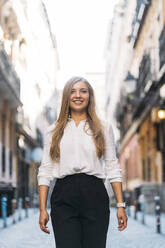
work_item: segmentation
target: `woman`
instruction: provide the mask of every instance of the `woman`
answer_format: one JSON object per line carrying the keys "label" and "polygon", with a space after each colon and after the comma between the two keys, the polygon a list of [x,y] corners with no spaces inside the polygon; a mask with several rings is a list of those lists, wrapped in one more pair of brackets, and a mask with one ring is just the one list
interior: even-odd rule
{"label": "woman", "polygon": [[[50,214],[57,248],[105,248],[110,214],[108,194],[103,181],[108,178],[112,186],[117,202],[117,206],[118,230],[123,231],[127,225],[127,218],[124,207],[122,192],[122,180],[121,169],[116,156],[114,138],[112,127],[105,122],[99,120],[95,111],[95,102],[93,89],[87,80],[81,77],[72,77],[66,84],[64,88],[60,113],[58,119],[53,125],[49,126],[46,132],[42,162],[38,174],[38,180],[40,200],[40,213],[39,222],[41,230],[47,233],[50,233],[46,225],[49,220],[49,216],[46,207],[47,198],[50,181],[55,178],[55,185],[51,197],[51,210]],[[105,162],[103,167],[103,161]]]}

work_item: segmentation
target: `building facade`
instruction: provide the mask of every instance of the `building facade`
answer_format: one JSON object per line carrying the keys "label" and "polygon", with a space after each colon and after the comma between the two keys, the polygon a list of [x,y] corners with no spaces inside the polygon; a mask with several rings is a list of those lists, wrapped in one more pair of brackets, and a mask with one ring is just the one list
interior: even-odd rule
{"label": "building facade", "polygon": [[[164,91],[165,77],[164,35],[165,17],[165,0],[153,0],[147,1],[141,0],[139,1],[134,1],[134,15],[131,24],[128,29],[130,33],[126,35],[123,30],[122,33],[129,44],[130,52],[128,55],[130,61],[125,68],[125,73],[121,70],[122,77],[121,78],[120,96],[116,106],[116,116],[117,125],[120,130],[120,146],[118,151],[124,178],[124,191],[130,194],[132,203],[137,200],[142,193],[145,197],[145,201],[146,211],[150,213],[154,213],[154,197],[158,194],[161,198],[161,206],[163,211],[165,211],[164,172],[165,165],[164,150],[164,144],[165,136],[164,129],[165,107],[164,103],[165,97]],[[113,72],[120,74],[120,68]],[[127,1],[127,8],[129,7],[131,1]],[[125,19],[128,14],[125,10]],[[119,53],[118,59],[121,57]],[[127,60],[125,53],[125,59]]]}
{"label": "building facade", "polygon": [[57,104],[58,93],[56,89],[56,74],[59,68],[57,47],[55,37],[52,32],[45,4],[41,0],[33,1],[18,1],[0,0],[0,107],[1,111],[0,116],[0,198],[4,195],[7,197],[8,215],[11,214],[11,200],[14,198],[18,199],[22,198],[24,207],[26,197],[30,197],[30,205],[33,207],[34,199],[38,192],[37,181],[37,173],[40,162],[43,143],[43,132],[47,125],[51,124],[57,117]]}
{"label": "building facade", "polygon": [[16,171],[17,165],[17,159],[16,142],[15,144],[16,136],[16,128],[17,108],[23,104],[20,101],[20,82],[5,51],[2,43],[0,43],[0,199],[4,195],[8,196],[8,214],[12,213],[11,212],[11,199],[14,198],[15,192],[17,185]]}

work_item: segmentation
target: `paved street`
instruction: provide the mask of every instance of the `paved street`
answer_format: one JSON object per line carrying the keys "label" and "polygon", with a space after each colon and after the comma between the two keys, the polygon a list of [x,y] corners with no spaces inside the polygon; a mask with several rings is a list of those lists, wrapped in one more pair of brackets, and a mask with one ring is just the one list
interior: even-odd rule
{"label": "paved street", "polygon": [[[150,228],[153,232],[156,232],[156,215],[149,214],[145,214],[144,219],[145,225]],[[160,226],[161,232],[165,237],[165,213],[161,213],[160,220]],[[143,212],[139,211],[137,213],[137,221],[140,223],[142,223],[142,213]],[[133,205],[130,209],[130,214],[133,219],[134,217],[134,212]]]}
{"label": "paved street", "polygon": [[[142,225],[139,221],[135,221],[131,218],[129,218],[128,223],[128,228],[120,233],[117,229],[117,225],[116,210],[111,208],[111,215],[110,220],[111,220],[108,232],[107,247],[108,248],[165,248],[165,236],[154,233],[150,227]],[[20,222],[15,225],[10,225],[5,229],[0,228],[0,248],[37,248],[35,247],[44,248],[46,247],[51,248],[55,248],[53,233],[51,227],[50,220],[48,225],[51,231],[50,236],[40,231],[38,223],[38,219],[39,213],[35,213],[32,210],[31,217],[27,219],[27,217]]]}

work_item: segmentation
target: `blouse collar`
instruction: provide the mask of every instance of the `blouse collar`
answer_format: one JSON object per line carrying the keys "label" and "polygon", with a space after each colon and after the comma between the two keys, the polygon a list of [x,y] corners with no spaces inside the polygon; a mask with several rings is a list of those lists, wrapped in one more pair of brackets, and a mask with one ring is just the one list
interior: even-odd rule
{"label": "blouse collar", "polygon": [[[68,117],[68,121],[74,121],[74,119],[70,117]],[[88,119],[83,119],[81,120],[80,121],[80,122],[84,122]]]}

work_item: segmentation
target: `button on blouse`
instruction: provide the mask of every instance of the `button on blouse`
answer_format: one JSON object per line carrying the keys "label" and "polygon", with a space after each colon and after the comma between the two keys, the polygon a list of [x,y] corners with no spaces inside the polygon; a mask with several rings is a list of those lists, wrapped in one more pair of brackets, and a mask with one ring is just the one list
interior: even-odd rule
{"label": "button on blouse", "polygon": [[[44,139],[44,143],[43,154],[41,164],[39,168],[37,177],[38,181],[38,185],[45,185],[49,186],[51,180],[65,177],[65,176],[77,173],[85,173],[90,175],[94,175],[105,180],[107,178],[110,182],[122,181],[122,171],[117,157],[116,156],[114,136],[113,130],[111,125],[104,121],[102,121],[104,128],[104,133],[105,141],[106,145],[105,154],[101,159],[98,159],[95,147],[88,124],[85,120],[81,120],[78,127],[72,118],[68,118],[68,122],[65,128],[63,136],[60,143],[60,160],[58,163],[53,161],[52,160],[49,154],[50,145],[51,145],[52,132],[51,132],[54,128],[56,123],[54,123],[47,128],[45,132]],[[84,130],[84,127],[88,129],[87,134]]]}

